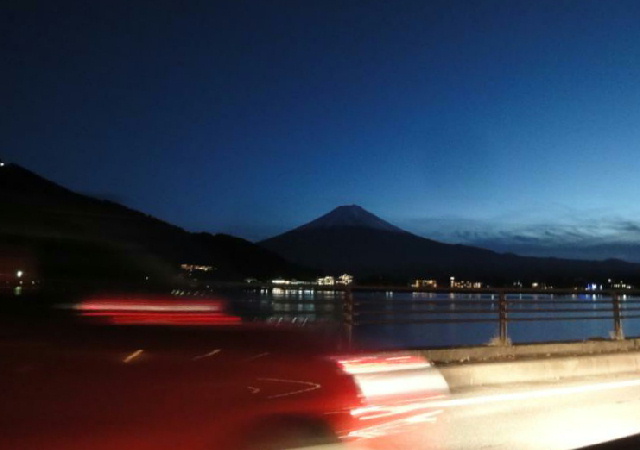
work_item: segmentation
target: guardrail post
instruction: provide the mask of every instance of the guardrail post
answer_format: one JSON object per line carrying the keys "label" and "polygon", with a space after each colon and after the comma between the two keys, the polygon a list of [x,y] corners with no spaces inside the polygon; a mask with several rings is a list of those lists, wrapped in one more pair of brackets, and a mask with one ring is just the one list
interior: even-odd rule
{"label": "guardrail post", "polygon": [[504,291],[500,291],[499,296],[499,335],[500,345],[508,345],[508,338],[507,329],[508,319],[507,314],[508,310],[507,305],[506,294]]}
{"label": "guardrail post", "polygon": [[614,291],[611,295],[613,308],[614,328],[614,334],[613,338],[616,340],[620,340],[624,339],[622,327],[621,313],[620,300],[620,295]]}
{"label": "guardrail post", "polygon": [[353,331],[354,321],[354,304],[353,295],[351,289],[347,286],[344,292],[343,315],[343,322],[345,338],[345,345],[347,350],[351,350],[352,348]]}

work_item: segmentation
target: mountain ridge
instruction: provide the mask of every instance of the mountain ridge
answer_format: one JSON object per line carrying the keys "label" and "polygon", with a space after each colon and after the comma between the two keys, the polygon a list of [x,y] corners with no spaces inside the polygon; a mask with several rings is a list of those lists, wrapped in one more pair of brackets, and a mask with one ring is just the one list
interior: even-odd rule
{"label": "mountain ridge", "polygon": [[[6,164],[0,168],[0,207],[3,212],[3,219],[0,223],[0,246],[26,248],[39,261],[40,271],[48,274],[48,278],[71,279],[76,273],[89,278],[119,277],[121,273],[116,266],[137,266],[127,277],[138,280],[147,278],[152,268],[164,267],[160,272],[155,271],[156,277],[167,277],[178,272],[178,267],[183,263],[215,266],[213,277],[228,280],[242,280],[247,277],[268,278],[293,273],[308,273],[306,269],[291,264],[283,258],[251,242],[225,234],[195,233],[109,200],[103,200],[75,192],[16,164]],[[108,271],[105,265],[108,260],[110,265]],[[145,263],[140,266],[134,260]],[[100,262],[102,254],[105,264]]]}
{"label": "mountain ridge", "polygon": [[506,284],[518,281],[554,283],[560,285],[574,285],[577,280],[605,279],[615,277],[622,277],[627,280],[640,278],[640,265],[617,260],[588,261],[549,257],[542,258],[500,253],[484,248],[461,244],[448,244],[421,237],[393,226],[393,231],[369,226],[351,226],[340,223],[311,227],[317,220],[259,242],[259,244],[293,262],[321,269],[328,273],[345,272],[352,273],[361,279],[378,278],[400,279],[427,278],[447,279],[451,276],[476,281]]}
{"label": "mountain ridge", "polygon": [[[367,277],[392,278],[396,280],[431,277],[448,278],[449,276],[498,283],[508,283],[516,280],[543,281],[564,284],[577,280],[592,281],[599,279],[616,278],[631,281],[640,278],[640,265],[613,259],[602,261],[583,261],[552,257],[542,258],[504,254],[483,248],[460,244],[448,244],[415,235],[384,220],[357,205],[340,206],[314,220],[279,235],[254,244],[241,238],[223,234],[194,233],[114,202],[77,193],[15,164],[0,166],[0,207],[4,213],[0,225],[0,248],[27,247],[37,258],[44,271],[62,279],[69,279],[77,272],[84,276],[121,277],[139,280],[148,276],[152,268],[157,276],[165,276],[183,263],[215,266],[217,279],[239,280],[249,277],[267,279],[278,276],[308,278],[320,272],[330,273],[349,272],[363,280]],[[137,259],[139,268],[128,270],[129,259]],[[121,258],[126,251],[135,258]]]}

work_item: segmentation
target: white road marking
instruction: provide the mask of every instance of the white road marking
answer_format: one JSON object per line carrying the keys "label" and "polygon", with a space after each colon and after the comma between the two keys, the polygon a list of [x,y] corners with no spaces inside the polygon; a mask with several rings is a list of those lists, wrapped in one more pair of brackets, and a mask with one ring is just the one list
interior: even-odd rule
{"label": "white road marking", "polygon": [[220,349],[216,349],[212,351],[202,355],[195,356],[193,359],[194,361],[197,360],[204,358],[213,356],[217,354],[221,351]]}
{"label": "white road marking", "polygon": [[601,391],[634,387],[640,386],[640,379],[598,383],[586,385],[543,389],[522,392],[488,395],[466,398],[453,398],[439,401],[429,402],[432,407],[452,407],[476,405],[498,402],[524,400],[557,396],[562,395],[570,395]]}
{"label": "white road marking", "polygon": [[123,363],[129,363],[137,358],[142,354],[144,350],[140,349],[135,351],[123,359]]}

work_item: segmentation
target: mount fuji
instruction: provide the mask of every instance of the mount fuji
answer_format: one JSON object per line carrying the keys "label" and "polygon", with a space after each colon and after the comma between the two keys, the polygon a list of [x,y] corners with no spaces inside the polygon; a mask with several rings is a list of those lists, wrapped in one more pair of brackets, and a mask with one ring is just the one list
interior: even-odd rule
{"label": "mount fuji", "polygon": [[326,214],[308,223],[297,228],[296,230],[322,229],[342,227],[360,227],[383,231],[406,233],[405,231],[376,216],[357,205],[352,205],[348,206],[340,206]]}

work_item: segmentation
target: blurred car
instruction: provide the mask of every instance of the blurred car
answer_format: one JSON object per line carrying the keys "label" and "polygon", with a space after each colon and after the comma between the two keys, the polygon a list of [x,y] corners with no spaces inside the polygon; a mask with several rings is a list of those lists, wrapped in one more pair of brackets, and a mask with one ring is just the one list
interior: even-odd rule
{"label": "blurred car", "polygon": [[428,406],[428,399],[447,394],[447,385],[437,371],[423,357],[402,353],[339,355],[334,344],[298,327],[244,324],[236,317],[226,313],[223,301],[178,301],[174,298],[132,299],[89,299],[76,308],[85,318],[108,326],[61,321],[34,327],[33,323],[5,325],[0,332],[0,388],[3,392],[0,407],[0,448],[32,450],[199,449],[283,449],[330,443],[359,444],[401,431],[403,425],[432,419],[438,413]]}

